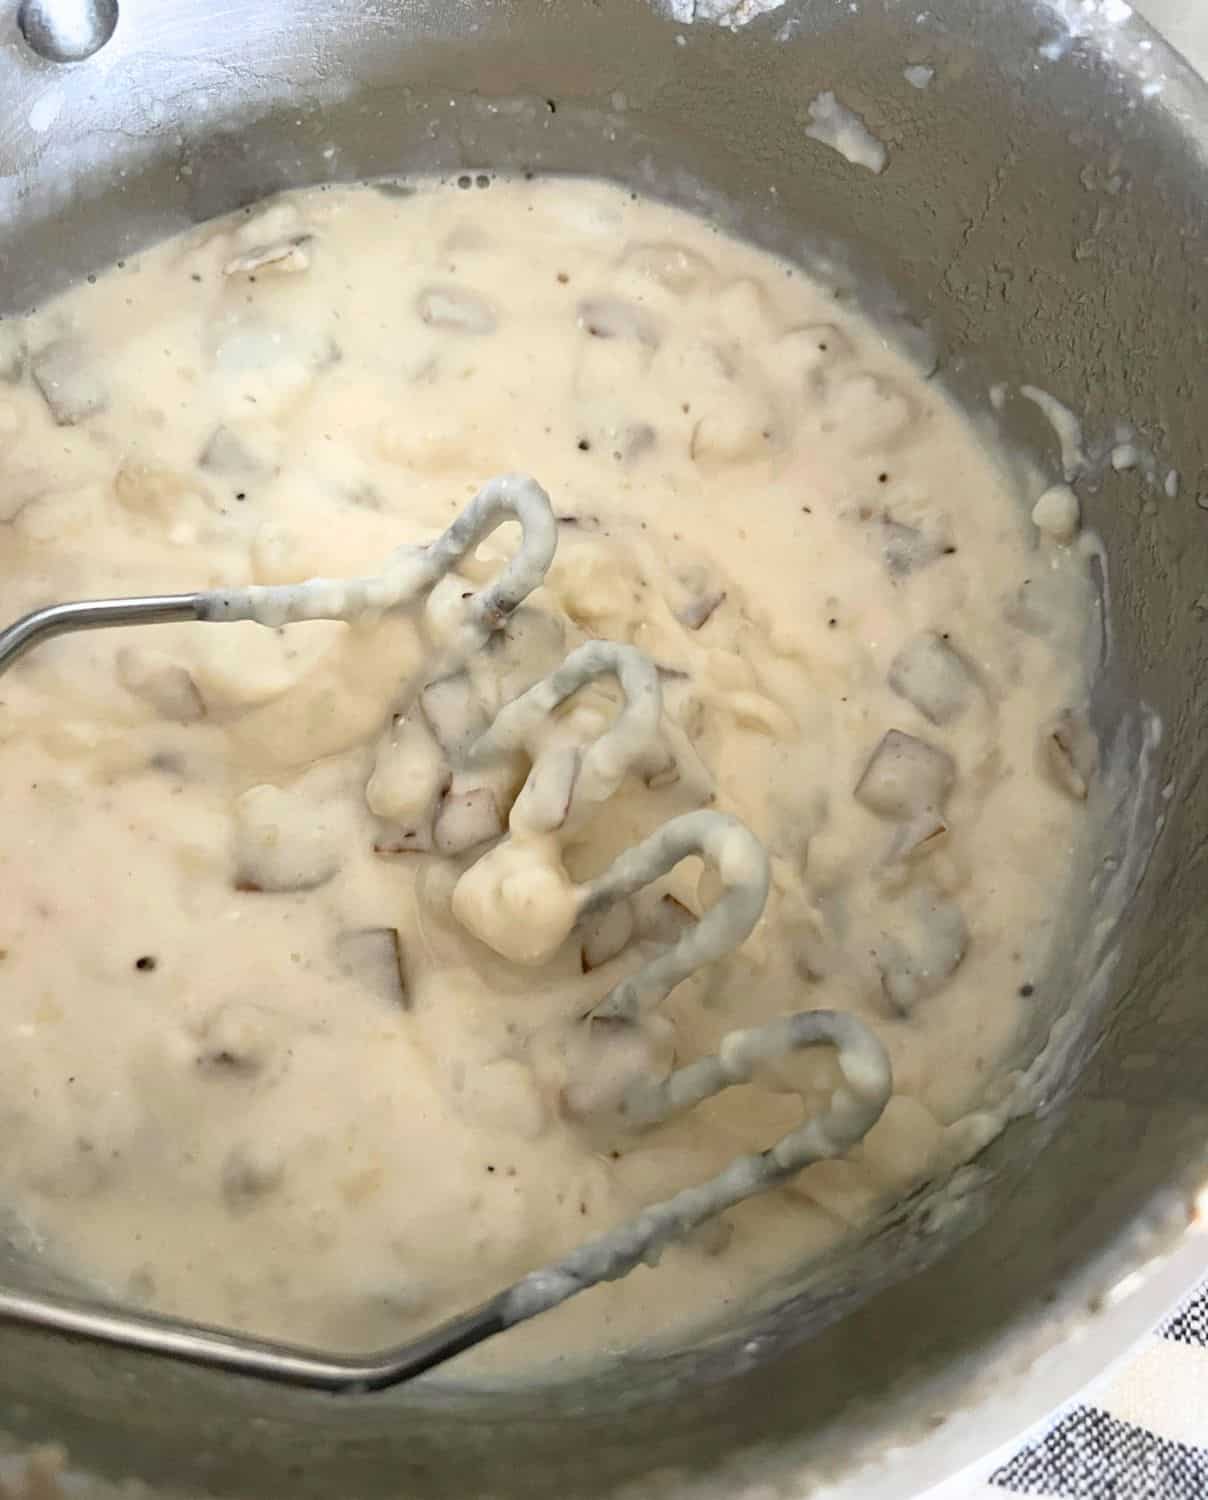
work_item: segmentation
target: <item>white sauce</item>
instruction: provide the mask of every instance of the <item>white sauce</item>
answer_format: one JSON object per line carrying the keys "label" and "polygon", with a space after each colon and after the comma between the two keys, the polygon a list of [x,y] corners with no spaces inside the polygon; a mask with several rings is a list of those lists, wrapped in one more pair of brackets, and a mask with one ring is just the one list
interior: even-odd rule
{"label": "white sauce", "polygon": [[860,116],[838,101],[833,91],[824,91],[808,104],[811,123],[804,132],[807,136],[836,151],[848,161],[879,175],[888,162],[888,149],[867,127]]}
{"label": "white sauce", "polygon": [[1080,507],[1076,494],[1067,484],[1052,486],[1041,495],[1032,510],[1031,518],[1037,529],[1059,542],[1068,543],[1077,534],[1080,518]]}
{"label": "white sauce", "polygon": [[924,65],[909,65],[903,69],[903,77],[911,86],[918,90],[926,90],[934,79],[935,73],[934,68]]}
{"label": "white sauce", "polygon": [[[625,1134],[609,1112],[618,1090],[717,1051],[723,1035],[805,1008],[846,1009],[872,1025],[894,1064],[895,1096],[859,1151],[812,1167],[625,1279],[572,1300],[481,1355],[504,1364],[626,1347],[709,1314],[835,1240],[922,1176],[961,1160],[993,1131],[1005,1068],[1034,1008],[1085,808],[1079,647],[1088,609],[1087,566],[1067,510],[1037,535],[996,461],[942,396],[821,285],[690,217],[599,184],[530,182],[392,196],[362,188],[304,194],[170,242],[10,327],[0,355],[5,608],[12,616],[54,599],[377,576],[385,557],[439,535],[490,474],[533,473],[564,518],[554,565],[505,633],[440,682],[430,672],[465,637],[467,603],[515,552],[517,527],[495,532],[413,611],[342,622],[177,625],[63,638],[34,651],[4,678],[1,718],[0,1196],[54,1261],[121,1298],[307,1343],[368,1347],[419,1331],[787,1134],[826,1106],[839,1079],[831,1051],[805,1053],[644,1134]],[[736,872],[691,859],[593,924],[575,926],[581,887],[671,818],[707,805],[737,815],[766,845],[772,871],[767,910],[739,951],[686,980],[640,1025],[586,1028],[579,1018],[706,911]],[[621,700],[610,679],[587,683],[497,762],[452,765],[498,711],[596,637],[636,647],[663,669],[659,743],[607,739]],[[596,757],[596,795],[576,800],[571,767]],[[885,158],[856,136],[855,159],[877,171]]]}
{"label": "white sauce", "polygon": [[1086,467],[1087,459],[1083,444],[1083,433],[1081,421],[1070,408],[1046,391],[1031,385],[1020,386],[1020,393],[1039,408],[1049,423],[1059,440],[1063,474],[1066,480],[1072,480]]}

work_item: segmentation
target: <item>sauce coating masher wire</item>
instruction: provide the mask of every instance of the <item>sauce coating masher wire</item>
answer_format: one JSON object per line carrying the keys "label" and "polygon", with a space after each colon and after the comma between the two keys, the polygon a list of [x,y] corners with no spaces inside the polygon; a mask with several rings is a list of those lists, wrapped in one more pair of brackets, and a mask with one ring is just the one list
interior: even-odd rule
{"label": "sauce coating masher wire", "polygon": [[[368,1354],[332,1354],[174,1317],[54,1292],[0,1286],[0,1321],[298,1387],[352,1395],[401,1384],[591,1287],[657,1261],[665,1246],[750,1197],[781,1185],[812,1163],[842,1155],[859,1143],[878,1120],[892,1091],[889,1060],[878,1038],[854,1014],[815,1009],[724,1035],[716,1053],[676,1069],[663,1079],[630,1083],[617,1112],[627,1129],[647,1130],[752,1077],[758,1067],[812,1046],[834,1048],[841,1078],[828,1107],[762,1152],[740,1156],[709,1180],[679,1192],[414,1339]],[[484,645],[546,576],[557,546],[557,525],[547,494],[526,475],[491,478],[446,530],[428,545],[401,547],[373,577],[56,604],[34,611],[0,632],[0,675],[41,641],[76,631],[153,623],[254,621],[272,627],[305,620],[349,620],[415,607],[480,542],[508,519],[522,527],[521,547],[493,581],[469,597],[449,657],[459,662]],[[647,1013],[686,977],[743,943],[763,912],[769,885],[768,855],[754,835],[728,814],[704,809],[675,817],[576,891],[579,917],[594,917],[696,854],[717,867],[724,893],[693,926],[604,996],[584,1017],[586,1023],[625,1026]],[[556,816],[580,815],[612,795],[631,765],[649,751],[658,731],[662,697],[655,665],[633,647],[593,640],[571,652],[561,666],[502,708],[466,753],[466,762],[482,764],[521,748],[534,727],[589,680],[615,676],[625,701],[615,723],[575,760]],[[537,759],[518,798],[540,824],[550,770]]]}

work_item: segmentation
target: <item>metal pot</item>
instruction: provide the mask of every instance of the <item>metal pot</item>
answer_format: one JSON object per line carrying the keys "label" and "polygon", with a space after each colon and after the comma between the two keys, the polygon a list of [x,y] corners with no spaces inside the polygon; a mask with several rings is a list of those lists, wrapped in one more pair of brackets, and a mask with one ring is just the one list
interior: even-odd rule
{"label": "metal pot", "polygon": [[[1208,1175],[1208,923],[1208,803],[1197,786],[1205,756],[1208,509],[1208,432],[1202,415],[1208,251],[1208,94],[1182,62],[1114,0],[943,0],[846,4],[801,0],[413,0],[395,7],[304,0],[231,7],[216,0],[122,0],[82,0],[28,0],[0,11],[0,311],[15,309],[180,227],[290,185],[396,172],[526,169],[604,173],[701,208],[772,248],[850,268],[852,288],[893,287],[901,314],[936,334],[940,377],[973,406],[994,380],[1040,384],[1082,412],[1092,433],[1127,417],[1182,479],[1177,497],[1107,472],[1085,505],[1109,555],[1114,637],[1096,703],[1100,732],[1126,748],[1139,695],[1163,718],[1156,782],[1165,795],[1138,816],[1158,840],[1115,943],[1080,941],[1119,870],[1097,868],[1058,976],[1086,1019],[1039,1090],[1039,1109],[1016,1122],[955,1184],[906,1205],[876,1237],[684,1350],[637,1354],[613,1369],[537,1389],[483,1390],[436,1379],[392,1395],[340,1400],[281,1391],[10,1330],[0,1330],[0,1419],[19,1442],[56,1437],[91,1471],[229,1495],[390,1496],[804,1495],[834,1480],[843,1496],[902,1495],[1009,1437],[1125,1342],[1192,1268],[1208,1262],[1193,1203]],[[861,114],[891,152],[883,176],[860,173],[804,135],[807,101],[829,87]],[[1042,453],[1053,438],[1022,403],[1004,413],[1013,440]],[[936,70],[929,89],[912,88],[902,68],[924,63]]]}

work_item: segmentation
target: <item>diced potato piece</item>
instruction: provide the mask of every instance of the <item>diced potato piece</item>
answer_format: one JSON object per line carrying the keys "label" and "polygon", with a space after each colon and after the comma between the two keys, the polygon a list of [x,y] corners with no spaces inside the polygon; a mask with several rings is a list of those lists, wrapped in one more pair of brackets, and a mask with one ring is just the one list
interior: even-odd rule
{"label": "diced potato piece", "polygon": [[423,720],[414,715],[395,720],[379,744],[374,769],[366,788],[366,803],[375,815],[404,828],[430,826],[437,801],[448,787],[450,774],[446,760]]}
{"label": "diced potato piece", "polygon": [[577,747],[568,746],[548,750],[539,756],[528,776],[512,810],[510,823],[514,829],[545,833],[562,827],[569,813],[581,762],[581,754]]}
{"label": "diced potato piece", "polygon": [[698,288],[713,275],[713,268],[703,256],[678,244],[669,241],[634,245],[626,251],[622,259],[622,266],[656,283],[668,291],[682,295]]}
{"label": "diced potato piece", "polygon": [[437,853],[447,856],[460,855],[504,834],[505,826],[494,793],[489,787],[482,786],[447,796],[437,810],[434,826],[434,846]]}
{"label": "diced potato piece", "polygon": [[730,463],[748,463],[772,453],[779,437],[776,414],[758,390],[736,378],[738,373],[724,352],[715,350],[719,373],[712,382],[716,395],[706,388],[698,390],[692,409],[701,413],[693,431],[688,450],[693,460],[704,468],[719,468]]}
{"label": "diced potato piece", "polygon": [[702,468],[710,469],[754,461],[773,452],[777,434],[775,417],[766,404],[753,393],[736,386],[730,399],[706,413],[696,422],[690,442],[690,457]]}
{"label": "diced potato piece", "polygon": [[323,800],[309,793],[305,778],[293,787],[283,788],[266,784],[254,787],[238,798],[235,805],[235,885],[244,891],[287,892],[313,889],[332,879],[342,864],[346,833]]}
{"label": "diced potato piece", "polygon": [[235,247],[243,252],[273,242],[300,237],[308,233],[299,207],[288,198],[278,198],[258,208],[239,225],[232,237]]}
{"label": "diced potato piece", "polygon": [[776,314],[767,286],[763,282],[752,277],[740,277],[723,286],[711,301],[711,312],[730,333],[740,340],[753,341],[768,337],[774,330]]}
{"label": "diced potato piece", "polygon": [[920,889],[911,892],[904,903],[902,930],[882,933],[874,944],[875,957],[882,976],[882,990],[891,1010],[898,1015],[908,1016],[919,1001],[939,990],[961,963],[968,945],[968,932],[960,907],[933,889]]}
{"label": "diced potato piece", "polygon": [[967,708],[976,690],[976,679],[968,663],[944,638],[932,632],[924,632],[903,647],[891,664],[888,680],[891,689],[914,706],[934,725],[946,725],[957,720]]}
{"label": "diced potato piece", "polygon": [[198,493],[185,474],[161,464],[125,458],[114,477],[114,494],[120,504],[131,512],[160,520],[174,519],[180,515],[185,499]]}
{"label": "diced potato piece", "polygon": [[942,816],[933,808],[922,811],[900,826],[893,836],[886,858],[886,864],[907,864],[931,854],[944,845],[948,832],[948,825]]}
{"label": "diced potato piece", "polygon": [[182,722],[193,722],[205,716],[205,708],[191,673],[165,653],[138,647],[129,647],[119,650],[116,661],[117,675],[123,686],[166,718]]}
{"label": "diced potato piece", "polygon": [[1040,740],[1040,762],[1049,779],[1056,787],[1074,800],[1085,800],[1092,780],[1098,768],[1098,747],[1096,739],[1085,714],[1066,709],[1043,728]]}
{"label": "diced potato piece", "polygon": [[430,683],[420,693],[420,706],[437,742],[448,757],[456,764],[488,728],[488,718],[471,679],[467,673],[461,672]]}
{"label": "diced potato piece", "polygon": [[265,435],[245,432],[230,424],[219,424],[208,438],[198,458],[199,466],[219,476],[257,476],[271,473],[276,465],[275,456],[269,452]]}
{"label": "diced potato piece", "polygon": [[326,327],[297,323],[289,326],[243,310],[216,321],[206,332],[216,378],[211,384],[225,411],[242,413],[254,408],[263,419],[273,415],[311,386],[320,371],[330,365],[337,352]]}
{"label": "diced potato piece", "polygon": [[669,946],[677,942],[684,933],[696,924],[696,918],[690,908],[670,893],[664,893],[652,904],[644,901],[639,908],[638,931],[643,939]]}
{"label": "diced potato piece", "polygon": [[1071,610],[1070,580],[1062,571],[1037,571],[1032,576],[1024,580],[1013,598],[1008,602],[1005,613],[1009,622],[1028,634],[1042,639],[1060,635],[1070,618]]}
{"label": "diced potato piece", "polygon": [[497,325],[497,315],[485,298],[463,288],[451,287],[432,287],[421,292],[416,303],[417,312],[422,321],[430,326],[461,333],[481,336],[493,333]]}
{"label": "diced potato piece", "polygon": [[64,337],[48,345],[34,355],[31,362],[32,376],[58,426],[74,426],[102,411],[108,403],[108,393],[95,356],[82,342]]}
{"label": "diced potato piece", "polygon": [[618,339],[634,340],[651,349],[657,348],[660,341],[655,320],[649,312],[635,304],[614,297],[597,297],[584,300],[579,304],[577,317],[580,325],[591,337],[605,340]]}
{"label": "diced potato piece", "polygon": [[879,523],[882,552],[888,572],[895,576],[907,576],[932,563],[952,549],[944,537],[895,520],[886,515],[881,518]]}
{"label": "diced potato piece", "polygon": [[260,245],[230,258],[223,267],[223,274],[227,277],[265,272],[276,274],[295,274],[307,270],[310,265],[310,254],[306,247],[311,235],[302,235]]}
{"label": "diced potato piece", "polygon": [[635,918],[631,901],[624,899],[615,903],[605,911],[585,921],[580,930],[582,968],[585,973],[601,966],[619,954],[632,939],[635,928]]}
{"label": "diced potato piece", "polygon": [[855,789],[856,800],[871,811],[886,818],[905,819],[928,809],[942,810],[955,778],[955,762],[947,752],[896,729],[886,734],[874,752]]}
{"label": "diced potato piece", "polygon": [[819,375],[851,356],[853,349],[848,336],[835,326],[828,324],[812,324],[788,330],[771,347],[770,366],[773,374],[790,380],[802,387],[810,386]]}
{"label": "diced potato piece", "polygon": [[359,982],[390,1005],[406,1011],[410,1004],[404,956],[398,929],[393,927],[351,929],[340,934],[333,944],[333,956],[337,967],[342,974]]}
{"label": "diced potato piece", "polygon": [[920,424],[922,416],[918,401],[895,382],[883,376],[863,372],[850,375],[835,386],[829,406],[829,418],[836,430],[859,435],[854,451],[868,453],[893,450],[909,440]]}
{"label": "diced potato piece", "polygon": [[714,589],[703,591],[676,612],[676,619],[687,629],[695,631],[700,630],[712,617],[718,608],[726,601],[727,591]]}
{"label": "diced potato piece", "polygon": [[[341,671],[338,648],[344,639],[348,628],[339,622],[316,621],[294,624],[278,632],[251,622],[239,621],[201,628],[192,627],[177,654],[189,661],[190,670],[207,709],[213,714],[237,712],[277,699],[311,679],[321,682],[325,665],[330,664],[335,672]],[[282,712],[289,714],[293,698],[284,700]]]}

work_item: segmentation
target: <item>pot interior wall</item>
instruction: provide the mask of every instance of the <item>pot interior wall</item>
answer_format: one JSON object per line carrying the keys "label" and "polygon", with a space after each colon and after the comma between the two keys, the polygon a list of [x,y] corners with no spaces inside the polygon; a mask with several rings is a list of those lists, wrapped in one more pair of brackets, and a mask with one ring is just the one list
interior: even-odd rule
{"label": "pot interior wall", "polygon": [[[1153,1248],[1134,1231],[1172,1226],[1208,1156],[1208,1009],[1203,1000],[1208,816],[1192,795],[1204,757],[1207,515],[1194,498],[1208,487],[1208,440],[1194,388],[1203,371],[1208,226],[1204,94],[1163,48],[1140,54],[1141,26],[1078,42],[1053,61],[1037,49],[1063,32],[1046,5],[945,0],[917,21],[917,4],[785,5],[737,30],[666,20],[638,0],[507,0],[493,5],[419,0],[390,14],[305,1],[267,8],[129,0],[114,38],[93,61],[65,70],[32,57],[13,28],[0,53],[0,311],[25,307],[67,281],[184,226],[290,185],[386,174],[493,169],[603,173],[707,211],[743,233],[801,259],[824,259],[851,284],[935,335],[942,378],[972,403],[992,379],[1040,384],[1085,414],[1092,434],[1129,419],[1183,477],[1180,498],[1156,498],[1110,470],[1085,505],[1109,552],[1115,644],[1098,709],[1107,734],[1125,733],[1124,706],[1138,690],[1163,718],[1167,821],[1127,926],[1096,1053],[1080,1077],[1055,1087],[1043,1116],[1019,1120],[966,1177],[961,1211],[941,1217],[927,1200],[908,1205],[879,1236],[736,1328],[676,1354],[635,1356],[613,1372],[534,1393],[474,1393],[437,1382],[353,1402],[294,1395],[4,1330],[0,1340],[4,1425],[25,1437],[57,1436],[99,1469],[256,1494],[588,1496],[660,1473],[671,1490],[711,1481],[728,1494],[742,1474],[827,1471],[892,1433],[903,1437],[959,1382],[971,1398],[1081,1313],[1094,1292]],[[808,100],[833,87],[890,148],[884,176],[866,174],[804,137]],[[1052,459],[1056,443],[1030,405],[1017,401],[1004,414],[1012,437]],[[1141,61],[1167,71],[1166,93],[1150,98],[1131,63]],[[901,68],[919,61],[937,69],[930,90],[911,89]],[[1073,962],[1053,987],[1093,983]]]}

